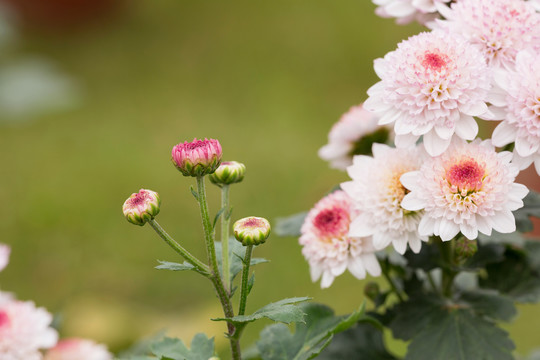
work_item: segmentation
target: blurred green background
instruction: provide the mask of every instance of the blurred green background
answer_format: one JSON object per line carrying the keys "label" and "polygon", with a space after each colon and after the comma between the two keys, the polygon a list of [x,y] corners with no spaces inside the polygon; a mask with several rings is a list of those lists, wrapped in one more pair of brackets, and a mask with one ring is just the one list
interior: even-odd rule
{"label": "blurred green background", "polygon": [[[204,258],[197,205],[189,191],[192,180],[181,176],[170,163],[170,149],[179,142],[207,137],[220,139],[226,160],[239,160],[248,166],[244,183],[232,187],[233,220],[250,214],[272,219],[306,210],[337,183],[346,180],[346,174],[328,168],[317,156],[317,150],[326,143],[329,128],[349,107],[365,100],[367,89],[377,81],[371,62],[394,48],[399,41],[422,30],[416,25],[400,26],[374,15],[374,5],[366,0],[185,1],[179,0],[140,0],[118,4],[91,19],[72,21],[60,24],[27,20],[4,59],[28,54],[48,58],[76,83],[78,103],[63,111],[40,113],[24,118],[5,115],[0,120],[0,145],[2,160],[0,183],[0,241],[12,245],[11,265],[0,275],[1,289],[15,292],[20,299],[30,299],[61,316],[62,336],[90,337],[118,351],[138,339],[163,329],[188,341],[201,329],[216,337],[220,347],[226,345],[223,338],[224,324],[208,321],[221,313],[210,284],[196,274],[155,271],[156,260],[180,260],[147,226],[140,228],[125,222],[120,205],[133,192],[145,187],[159,192],[163,203],[158,220],[182,245]],[[285,297],[308,296],[334,307],[338,313],[350,312],[364,301],[361,283],[348,274],[339,277],[329,290],[310,282],[308,268],[295,238],[272,238],[254,254],[272,261],[256,268],[257,283],[248,303],[248,311]],[[537,343],[539,307],[521,305],[519,318],[508,327],[521,355],[529,352]],[[208,185],[212,210],[218,210],[219,189]],[[244,347],[256,340],[260,327],[253,326],[244,339]],[[393,350],[403,353],[403,344],[391,342]]]}

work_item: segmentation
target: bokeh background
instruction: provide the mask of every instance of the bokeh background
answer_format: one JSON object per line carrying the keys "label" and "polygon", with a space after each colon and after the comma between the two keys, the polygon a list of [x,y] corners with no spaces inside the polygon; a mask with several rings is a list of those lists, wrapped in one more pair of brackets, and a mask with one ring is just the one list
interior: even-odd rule
{"label": "bokeh background", "polygon": [[[332,124],[351,106],[366,100],[366,90],[377,81],[371,62],[394,48],[399,41],[422,30],[418,25],[400,26],[374,15],[374,6],[369,0],[285,0],[263,1],[241,0],[222,1],[148,0],[1,0],[0,25],[0,241],[12,246],[11,264],[0,276],[1,289],[15,292],[20,299],[31,299],[57,315],[63,336],[89,337],[107,344],[112,351],[124,349],[137,340],[166,328],[168,334],[189,341],[199,330],[215,336],[219,347],[225,346],[223,324],[209,321],[221,313],[210,284],[195,274],[154,270],[157,260],[180,260],[147,226],[140,228],[125,222],[120,206],[131,193],[145,187],[160,192],[163,203],[158,220],[182,245],[204,258],[197,205],[189,191],[192,180],[181,176],[170,163],[170,149],[179,142],[206,137],[220,139],[226,160],[242,161],[248,167],[244,183],[232,187],[233,220],[251,214],[272,219],[306,210],[336,184],[347,179],[345,173],[330,169],[317,155]],[[273,237],[254,254],[272,261],[256,268],[257,282],[248,303],[248,311],[285,297],[310,296],[335,308],[338,313],[348,313],[364,301],[363,284],[347,274],[338,278],[330,289],[322,290],[310,282],[308,268],[295,238]],[[520,316],[506,327],[523,355],[539,345],[539,306],[520,306]],[[219,190],[210,186],[208,191],[213,212],[219,208]],[[244,347],[257,338],[260,327],[253,326],[244,338]],[[403,354],[404,346],[387,336],[393,350]]]}

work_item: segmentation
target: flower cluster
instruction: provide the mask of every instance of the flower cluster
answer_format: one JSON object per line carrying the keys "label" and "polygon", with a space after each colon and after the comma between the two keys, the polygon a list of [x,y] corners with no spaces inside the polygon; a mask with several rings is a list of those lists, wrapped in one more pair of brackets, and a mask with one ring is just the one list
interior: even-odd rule
{"label": "flower cluster", "polygon": [[[0,291],[0,359],[7,360],[112,360],[112,356],[103,345],[98,345],[88,340],[77,340],[80,345],[66,346],[71,340],[64,340],[58,341],[58,333],[51,325],[53,319],[52,315],[43,308],[37,307],[33,302],[17,300],[12,294]],[[7,245],[0,244],[0,272],[8,264],[10,249]],[[92,344],[92,346],[82,346],[82,344]]]}
{"label": "flower cluster", "polygon": [[[397,49],[374,61],[374,69],[380,80],[367,91],[368,97],[361,108],[352,108],[330,132],[329,141],[318,153],[322,158],[331,162],[331,166],[347,170],[350,180],[341,184],[342,190],[320,201],[311,211],[305,220],[300,241],[311,268],[313,281],[323,276],[322,287],[330,285],[335,277],[349,267],[356,243],[369,244],[361,253],[379,251],[391,246],[402,255],[409,249],[416,254],[421,250],[422,244],[434,237],[444,241],[455,240],[470,249],[463,241],[476,240],[479,234],[491,235],[494,230],[501,233],[510,233],[516,230],[515,218],[512,212],[522,207],[528,188],[514,182],[519,172],[533,164],[540,176],[540,62],[540,18],[537,1],[511,0],[373,0],[378,7],[376,12],[383,17],[396,17],[402,23],[415,19],[428,25],[431,31],[421,33],[401,42]],[[373,138],[367,141],[370,151],[354,152],[356,141],[391,125],[395,134],[395,148]],[[478,140],[479,120],[501,120],[489,140]]]}

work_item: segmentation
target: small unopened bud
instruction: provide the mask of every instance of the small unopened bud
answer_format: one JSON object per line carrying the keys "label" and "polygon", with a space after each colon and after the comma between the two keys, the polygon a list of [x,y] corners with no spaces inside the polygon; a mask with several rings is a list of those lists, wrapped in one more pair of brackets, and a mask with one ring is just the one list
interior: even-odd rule
{"label": "small unopened bud", "polygon": [[249,217],[238,220],[234,223],[233,228],[235,238],[245,246],[254,245],[258,245],[264,243],[268,237],[270,233],[271,227],[269,221],[264,218],[256,217]]}
{"label": "small unopened bud", "polygon": [[243,180],[245,174],[246,168],[244,164],[234,161],[229,161],[227,162],[222,162],[215,172],[209,176],[210,181],[218,186],[227,185],[240,182]]}
{"label": "small unopened bud", "polygon": [[142,226],[148,221],[154,218],[159,213],[161,202],[158,193],[150,190],[142,189],[137,193],[133,193],[125,202],[123,206],[123,212],[127,220],[133,224]]}
{"label": "small unopened bud", "polygon": [[380,294],[380,289],[378,284],[374,282],[369,282],[365,285],[364,290],[364,294],[371,300],[375,302],[377,298]]}
{"label": "small unopened bud", "polygon": [[469,240],[464,237],[460,237],[462,238],[457,239],[455,245],[455,257],[458,262],[464,261],[473,256],[477,252],[478,248],[477,241],[475,240]]}
{"label": "small unopened bud", "polygon": [[181,173],[185,176],[191,176],[195,177],[202,176],[213,173],[220,166],[222,155],[222,149],[218,140],[212,139],[197,140],[196,138],[191,142],[186,142],[178,144],[172,148],[172,162]]}

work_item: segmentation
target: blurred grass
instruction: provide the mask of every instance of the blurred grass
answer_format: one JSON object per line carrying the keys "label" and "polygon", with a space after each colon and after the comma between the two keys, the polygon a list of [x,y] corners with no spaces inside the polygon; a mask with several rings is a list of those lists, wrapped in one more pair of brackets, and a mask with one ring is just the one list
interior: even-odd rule
{"label": "blurred grass", "polygon": [[[197,206],[188,189],[194,182],[181,176],[170,163],[170,150],[176,143],[198,137],[218,138],[224,148],[224,159],[242,161],[248,168],[245,182],[232,188],[233,219],[253,214],[271,219],[308,209],[346,175],[330,169],[315,153],[325,143],[328,130],[344,111],[366,99],[366,89],[377,81],[371,65],[374,59],[395,48],[398,41],[421,30],[415,26],[401,27],[375,16],[370,1],[346,0],[338,2],[319,0],[258,2],[245,0],[223,2],[215,1],[139,0],[113,21],[103,22],[89,31],[59,34],[28,30],[19,51],[47,55],[82,84],[85,100],[81,107],[69,112],[43,116],[31,123],[5,125],[0,133],[2,160],[0,224],[1,239],[13,247],[11,264],[1,275],[1,287],[62,315],[64,336],[86,336],[108,343],[111,349],[119,350],[134,340],[165,327],[187,341],[198,330],[206,330],[223,344],[223,324],[214,324],[207,319],[221,314],[209,283],[202,283],[196,274],[155,271],[156,260],[179,260],[148,227],[138,228],[125,222],[119,209],[126,198],[142,186],[159,192],[164,202],[158,220],[179,242],[204,258]],[[340,276],[328,291],[311,282],[296,239],[273,237],[254,254],[272,261],[256,268],[257,283],[248,303],[248,311],[284,297],[308,295],[335,308],[338,313],[350,312],[363,301],[362,284],[349,275]],[[537,345],[527,334],[538,334],[538,325],[522,317],[509,328],[522,354]],[[212,209],[218,210],[219,191],[209,186]],[[246,334],[245,347],[258,337],[257,325]],[[540,315],[538,307],[527,307],[527,318]]]}

